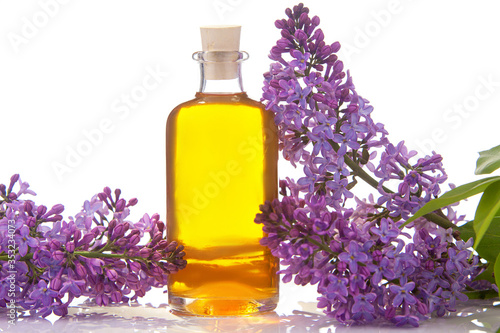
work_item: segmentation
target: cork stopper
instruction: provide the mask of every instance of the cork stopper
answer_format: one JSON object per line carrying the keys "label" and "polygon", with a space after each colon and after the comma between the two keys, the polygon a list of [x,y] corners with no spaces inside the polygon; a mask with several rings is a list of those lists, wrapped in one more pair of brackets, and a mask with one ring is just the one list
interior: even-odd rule
{"label": "cork stopper", "polygon": [[223,25],[217,26],[208,26],[200,27],[202,43],[202,51],[239,51],[241,26]]}
{"label": "cork stopper", "polygon": [[[205,78],[211,80],[221,80],[234,79],[238,77],[238,63],[237,63],[240,39],[241,26],[231,25],[222,25],[218,26],[208,26],[200,27],[202,45],[202,49],[206,54],[206,59],[207,61],[204,66],[205,72]],[[234,52],[234,55],[229,53],[227,52]]]}

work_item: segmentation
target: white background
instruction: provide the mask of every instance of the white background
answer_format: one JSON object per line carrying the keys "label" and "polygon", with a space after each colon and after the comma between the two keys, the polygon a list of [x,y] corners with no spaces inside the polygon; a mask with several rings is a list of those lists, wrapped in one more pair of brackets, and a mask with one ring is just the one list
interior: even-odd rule
{"label": "white background", "polygon": [[[199,26],[209,24],[239,24],[243,25],[241,49],[249,52],[251,57],[244,65],[244,80],[249,96],[260,99],[263,72],[269,67],[268,52],[280,35],[273,22],[284,17],[284,9],[297,3],[290,1],[232,0],[144,1],[118,0],[59,0],[0,0],[0,183],[8,184],[11,174],[18,173],[38,193],[36,203],[49,205],[64,203],[67,215],[75,215],[83,201],[106,186],[121,188],[125,197],[136,197],[140,200],[133,216],[157,212],[165,217],[165,122],[171,109],[194,96],[199,84],[198,67],[190,55],[200,49]],[[340,41],[344,48],[339,54],[353,76],[359,94],[370,100],[375,108],[374,119],[385,124],[394,143],[404,139],[411,148],[418,148],[431,139],[435,150],[442,154],[451,181],[458,184],[475,179],[473,174],[477,152],[500,144],[498,129],[500,98],[499,6],[496,1],[409,1],[405,0],[323,1],[306,1],[312,15],[319,15],[326,42]],[[140,87],[153,69],[161,71],[160,83],[153,88],[154,81],[148,80],[150,91]],[[124,107],[122,97],[135,93],[144,98],[132,107]],[[79,149],[88,153],[68,166],[67,159],[70,151]],[[107,132],[100,137],[95,132],[103,121],[108,123]],[[67,167],[58,175],[53,166],[58,163]],[[84,132],[94,133],[94,144],[89,142]],[[461,211],[473,218],[473,209],[466,207]],[[454,106],[462,107],[464,113],[458,114]]]}
{"label": "white background", "polygon": [[[38,0],[0,0],[0,183],[8,184],[11,175],[19,172],[37,193],[36,203],[48,205],[63,203],[66,207],[66,216],[76,214],[83,202],[106,186],[121,188],[125,197],[137,197],[139,202],[132,215],[137,218],[146,212],[165,214],[165,123],[169,113],[176,105],[193,97],[198,88],[199,68],[190,55],[200,49],[199,25],[242,24],[241,49],[249,52],[251,57],[243,66],[245,86],[251,98],[260,99],[263,74],[271,63],[267,56],[279,35],[273,21],[285,17],[284,9],[297,3],[290,1],[234,0],[194,0],[180,1],[158,0]],[[353,76],[359,94],[370,100],[375,108],[372,118],[385,124],[393,143],[404,139],[411,148],[421,149],[422,144],[432,142],[436,151],[442,154],[451,181],[458,184],[476,179],[473,174],[477,152],[500,144],[500,137],[497,133],[500,107],[500,49],[498,36],[500,32],[499,5],[496,1],[409,0],[318,1],[306,1],[312,15],[319,15],[327,43],[338,41],[344,46],[339,55]],[[152,70],[161,72],[160,83],[146,94],[134,107],[124,108],[123,97],[142,91],[141,86]],[[294,292],[282,293],[281,311],[290,312],[298,307],[290,297],[313,303],[315,295],[302,288],[303,294],[297,298],[298,287],[286,286]],[[86,146],[88,154],[67,165],[68,152]],[[473,218],[473,200],[460,211]],[[68,167],[59,176],[53,167],[57,162]],[[103,121],[108,123],[107,133],[95,136]],[[94,133],[94,143],[89,144],[85,133]],[[284,163],[280,177],[285,177],[290,170]],[[463,114],[456,113],[459,108],[465,110]],[[362,197],[367,193],[355,192]]]}

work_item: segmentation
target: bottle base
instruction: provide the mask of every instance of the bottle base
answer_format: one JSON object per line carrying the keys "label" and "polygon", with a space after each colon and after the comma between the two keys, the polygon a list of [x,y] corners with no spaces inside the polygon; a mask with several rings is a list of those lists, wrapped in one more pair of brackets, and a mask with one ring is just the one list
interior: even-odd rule
{"label": "bottle base", "polygon": [[251,315],[269,312],[276,308],[278,300],[278,296],[265,299],[253,300],[255,299],[240,299],[218,298],[191,298],[181,297],[173,295],[169,295],[169,305],[173,313],[177,315],[188,316],[220,316],[224,317],[229,316],[242,316]]}

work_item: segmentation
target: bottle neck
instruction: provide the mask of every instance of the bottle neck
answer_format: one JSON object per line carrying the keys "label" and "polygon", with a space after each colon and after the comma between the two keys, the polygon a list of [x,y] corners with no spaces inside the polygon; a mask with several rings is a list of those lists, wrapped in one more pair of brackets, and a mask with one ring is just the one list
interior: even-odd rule
{"label": "bottle neck", "polygon": [[193,54],[193,58],[199,62],[200,66],[200,85],[199,92],[206,94],[238,94],[244,92],[241,71],[241,63],[248,58],[248,54],[245,51],[244,53],[235,51],[209,51],[205,52],[198,52]]}

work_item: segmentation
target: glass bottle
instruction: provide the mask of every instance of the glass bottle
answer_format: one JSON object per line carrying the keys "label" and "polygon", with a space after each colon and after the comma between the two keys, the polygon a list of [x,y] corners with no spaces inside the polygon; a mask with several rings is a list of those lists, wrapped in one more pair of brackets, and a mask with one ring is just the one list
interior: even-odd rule
{"label": "glass bottle", "polygon": [[262,226],[253,222],[261,204],[277,197],[277,172],[278,150],[277,132],[272,113],[264,108],[262,104],[248,98],[242,87],[241,64],[249,55],[239,51],[240,26],[201,27],[203,50],[192,55],[199,62],[201,70],[201,85],[194,99],[179,105],[169,114],[166,131],[167,183],[167,232],[169,241],[175,240],[184,245],[188,264],[184,270],[169,276],[168,293],[170,307],[175,313],[208,316],[221,316],[244,315],[273,310],[277,305],[279,280],[277,275],[278,263],[267,248],[258,244],[263,235]]}

